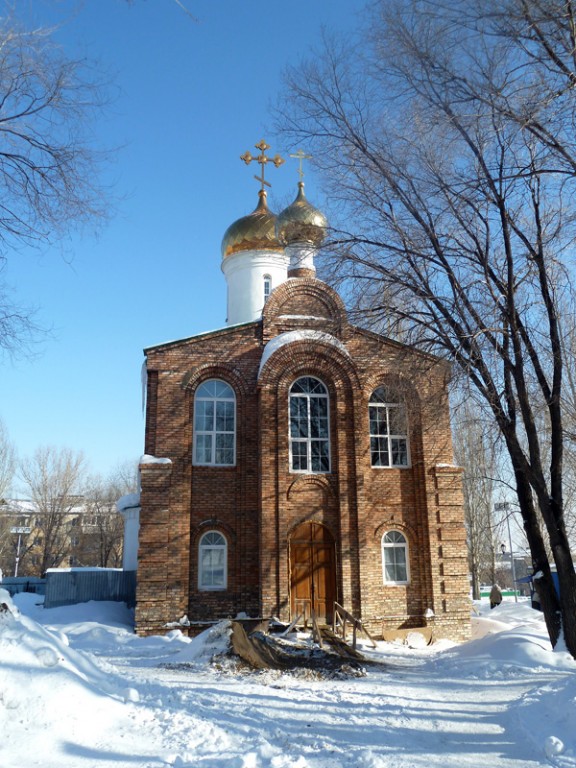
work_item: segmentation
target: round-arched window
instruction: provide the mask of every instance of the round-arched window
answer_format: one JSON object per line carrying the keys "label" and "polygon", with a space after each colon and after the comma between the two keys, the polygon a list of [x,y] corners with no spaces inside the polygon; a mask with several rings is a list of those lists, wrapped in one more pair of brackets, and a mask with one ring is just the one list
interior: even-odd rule
{"label": "round-arched window", "polygon": [[199,543],[199,550],[198,585],[200,590],[222,590],[226,588],[227,584],[227,542],[224,536],[218,531],[208,531],[201,536]]}
{"label": "round-arched window", "polygon": [[409,453],[406,409],[399,396],[384,387],[378,387],[371,395],[369,403],[370,444],[371,462],[372,467],[409,467]]}
{"label": "round-arched window", "polygon": [[272,291],[272,278],[268,273],[263,276],[263,295],[264,303],[266,303]]}
{"label": "round-arched window", "polygon": [[382,538],[382,550],[383,580],[385,584],[408,584],[409,578],[408,542],[404,534],[396,530],[390,530],[385,533]]}
{"label": "round-arched window", "polygon": [[320,380],[310,376],[305,376],[295,381],[290,388],[289,405],[290,469],[295,472],[324,473],[330,472],[329,413],[328,389]]}
{"label": "round-arched window", "polygon": [[194,437],[193,464],[198,465],[234,466],[235,462],[235,441],[236,403],[234,391],[226,382],[216,379],[211,379],[204,382],[199,386],[195,396],[194,407]]}

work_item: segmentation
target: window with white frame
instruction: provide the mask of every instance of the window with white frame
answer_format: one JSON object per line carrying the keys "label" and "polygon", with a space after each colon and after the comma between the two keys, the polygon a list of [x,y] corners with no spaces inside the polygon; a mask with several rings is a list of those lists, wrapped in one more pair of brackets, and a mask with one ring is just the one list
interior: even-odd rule
{"label": "window with white frame", "polygon": [[390,530],[385,533],[382,538],[382,552],[383,578],[384,584],[408,584],[409,578],[408,543],[405,536],[400,531],[394,530]]}
{"label": "window with white frame", "polygon": [[289,403],[290,469],[295,472],[318,473],[326,473],[330,471],[329,425],[329,405],[327,388],[321,381],[313,377],[307,376],[296,380],[290,388]]}
{"label": "window with white frame", "polygon": [[219,531],[209,531],[203,534],[199,542],[199,552],[198,585],[200,590],[224,590],[227,586],[227,543],[225,538]]}
{"label": "window with white frame", "polygon": [[370,448],[372,467],[409,467],[409,450],[406,411],[405,405],[400,402],[398,397],[384,387],[378,387],[371,395],[369,403]]}
{"label": "window with white frame", "polygon": [[270,275],[266,274],[263,277],[263,293],[264,303],[266,303],[271,293],[272,289],[272,279]]}
{"label": "window with white frame", "polygon": [[234,391],[226,382],[216,379],[212,379],[204,382],[199,386],[195,396],[194,411],[194,437],[193,464],[200,465],[231,466],[235,464],[235,416],[236,404]]}

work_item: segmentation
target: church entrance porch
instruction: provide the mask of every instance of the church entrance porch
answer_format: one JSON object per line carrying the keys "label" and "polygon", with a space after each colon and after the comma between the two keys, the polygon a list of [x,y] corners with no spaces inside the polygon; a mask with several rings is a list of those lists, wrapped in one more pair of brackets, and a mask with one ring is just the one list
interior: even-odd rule
{"label": "church entrance porch", "polygon": [[294,529],[289,540],[290,590],[291,618],[302,616],[304,620],[310,619],[314,611],[317,620],[322,623],[331,623],[336,595],[335,544],[333,536],[324,525],[312,522],[301,523]]}

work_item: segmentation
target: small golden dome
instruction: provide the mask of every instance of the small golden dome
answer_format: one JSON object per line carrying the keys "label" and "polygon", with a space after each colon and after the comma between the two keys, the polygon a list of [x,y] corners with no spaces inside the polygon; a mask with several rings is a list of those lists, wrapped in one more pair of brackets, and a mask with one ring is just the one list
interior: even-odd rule
{"label": "small golden dome", "polygon": [[304,182],[300,181],[298,185],[299,189],[295,201],[278,215],[276,223],[276,233],[279,241],[285,245],[300,243],[308,243],[319,247],[325,238],[328,222],[324,214],[307,201],[304,191]]}
{"label": "small golden dome", "polygon": [[225,258],[240,251],[265,249],[283,251],[282,247],[276,236],[276,215],[268,209],[265,190],[259,190],[259,203],[252,213],[237,220],[230,225],[224,235],[221,248],[222,257]]}

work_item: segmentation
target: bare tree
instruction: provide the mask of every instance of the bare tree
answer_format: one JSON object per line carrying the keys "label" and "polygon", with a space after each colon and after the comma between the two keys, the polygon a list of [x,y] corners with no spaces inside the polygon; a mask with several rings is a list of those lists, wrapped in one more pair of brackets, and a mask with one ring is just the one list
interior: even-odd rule
{"label": "bare tree", "polygon": [[14,446],[10,439],[6,427],[0,418],[0,504],[6,500],[7,493],[10,488],[16,466],[16,455]]}
{"label": "bare tree", "polygon": [[566,360],[566,383],[563,393],[564,425],[565,433],[565,516],[568,533],[574,551],[576,548],[576,317],[572,317],[572,324],[566,322],[566,329],[563,338],[564,353]]}
{"label": "bare tree", "polygon": [[68,449],[60,449],[49,446],[37,449],[33,457],[23,461],[20,466],[20,474],[33,504],[36,523],[37,543],[31,542],[28,549],[32,546],[37,546],[40,554],[39,572],[42,576],[48,568],[62,565],[70,555],[72,542],[72,529],[75,525],[84,500],[83,493],[85,462],[83,455]]}
{"label": "bare tree", "polygon": [[117,500],[125,495],[139,492],[139,464],[138,460],[127,460],[117,464],[110,473],[107,479],[107,483],[111,486],[111,492]]}
{"label": "bare tree", "polygon": [[[564,457],[566,441],[563,396],[567,362],[562,340],[566,318],[560,307],[574,315],[575,299],[571,282],[575,233],[576,167],[574,21],[572,1],[541,0],[465,0],[457,4],[420,0],[374,2],[369,25],[357,43],[327,41],[320,55],[286,75],[290,97],[278,108],[280,125],[294,144],[310,146],[333,197],[345,211],[333,233],[333,272],[352,292],[377,282],[386,301],[371,307],[369,312],[395,317],[410,341],[455,361],[461,374],[472,383],[485,410],[492,415],[507,450],[550,638],[555,645],[562,630],[569,650],[576,658],[576,577],[564,518]],[[559,576],[560,598],[554,590],[547,542]]]}
{"label": "bare tree", "polygon": [[[3,2],[0,11],[0,271],[8,253],[23,245],[44,245],[76,225],[92,220],[104,213],[103,190],[96,187],[97,166],[104,155],[91,147],[90,120],[103,103],[101,88],[84,61],[67,59],[54,40],[53,29],[24,29],[19,23],[10,4]],[[5,285],[0,282],[0,350],[12,352],[31,339],[38,330],[31,311],[18,305]]]}
{"label": "bare tree", "polygon": [[458,409],[453,432],[453,441],[455,460],[464,468],[463,479],[463,491],[469,562],[473,594],[473,599],[480,600],[480,583],[494,584],[496,580],[496,566],[497,526],[494,517],[494,490],[496,474],[496,443],[493,424],[485,423],[478,418],[478,411],[467,402]]}
{"label": "bare tree", "polygon": [[80,523],[82,531],[79,554],[80,564],[104,567],[120,567],[122,562],[124,523],[122,516],[117,512],[116,502],[121,496],[137,491],[137,464],[125,462],[113,470],[107,478],[96,476],[89,479],[86,492],[85,503]]}
{"label": "bare tree", "polygon": [[14,562],[13,554],[12,537],[10,531],[12,522],[10,514],[11,510],[7,508],[7,505],[0,504],[0,574],[8,574]]}
{"label": "bare tree", "polygon": [[8,572],[14,561],[13,546],[13,537],[11,533],[11,527],[17,522],[12,514],[13,510],[8,503],[8,495],[15,469],[15,450],[3,421],[0,418],[0,571]]}

